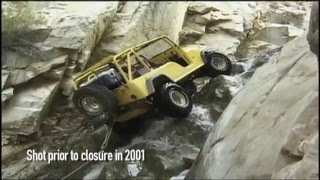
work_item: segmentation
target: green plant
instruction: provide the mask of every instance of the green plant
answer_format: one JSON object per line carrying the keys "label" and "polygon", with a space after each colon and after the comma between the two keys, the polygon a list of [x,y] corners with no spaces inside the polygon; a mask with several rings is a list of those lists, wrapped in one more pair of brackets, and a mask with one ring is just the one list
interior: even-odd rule
{"label": "green plant", "polygon": [[[30,7],[27,2],[19,2],[7,2],[6,6],[2,8],[2,14],[1,18],[2,26],[2,49],[5,53],[5,51],[14,51],[21,55],[26,56],[34,56],[41,60],[43,60],[40,49],[33,44],[38,41],[38,35],[31,31],[33,26],[45,23],[44,17],[35,14]],[[3,56],[2,63],[5,63],[7,60],[5,56]]]}
{"label": "green plant", "polygon": [[18,32],[22,33],[30,30],[33,25],[37,25],[41,24],[45,22],[43,17],[32,12],[32,10],[28,3],[22,2],[13,2],[7,5],[7,7],[2,9],[2,32],[12,32],[16,33]]}

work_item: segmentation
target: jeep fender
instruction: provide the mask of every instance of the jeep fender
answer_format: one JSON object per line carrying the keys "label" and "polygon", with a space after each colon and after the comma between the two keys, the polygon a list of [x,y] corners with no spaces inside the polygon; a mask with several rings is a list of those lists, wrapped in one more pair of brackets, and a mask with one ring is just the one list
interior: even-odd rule
{"label": "jeep fender", "polygon": [[160,75],[156,75],[149,78],[146,83],[147,83],[147,87],[149,92],[149,94],[151,94],[155,93],[156,89],[160,87],[162,87],[160,86],[166,82],[175,82],[172,79],[167,76],[163,74],[158,74]]}

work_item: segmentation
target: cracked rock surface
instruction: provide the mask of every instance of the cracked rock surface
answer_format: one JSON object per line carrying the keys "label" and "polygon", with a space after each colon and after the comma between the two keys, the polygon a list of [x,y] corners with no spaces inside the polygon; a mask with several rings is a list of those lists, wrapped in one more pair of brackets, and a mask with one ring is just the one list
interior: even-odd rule
{"label": "cracked rock surface", "polygon": [[303,35],[291,41],[282,48],[281,54],[257,70],[253,76],[242,90],[232,100],[218,120],[208,137],[201,152],[186,178],[220,179],[225,178],[229,179],[234,178],[301,178],[305,179],[314,178],[318,178],[318,159],[319,153],[317,149],[319,143],[318,130],[319,119],[317,111],[319,107],[318,96],[318,84],[319,78],[318,74],[317,57],[310,51],[306,37],[306,33]]}

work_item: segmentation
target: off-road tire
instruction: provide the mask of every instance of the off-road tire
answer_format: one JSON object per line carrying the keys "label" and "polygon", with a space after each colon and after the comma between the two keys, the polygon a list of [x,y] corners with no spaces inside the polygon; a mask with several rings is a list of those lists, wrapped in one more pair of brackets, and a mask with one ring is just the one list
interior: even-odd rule
{"label": "off-road tire", "polygon": [[[226,55],[219,53],[215,52],[208,54],[208,62],[205,64],[204,68],[205,74],[211,77],[215,77],[222,74],[225,75],[230,75],[231,69],[231,61]],[[219,69],[216,65],[213,65],[218,62],[219,61],[221,65]]]}
{"label": "off-road tire", "polygon": [[[193,103],[192,104],[192,100],[189,95],[184,88],[174,83],[169,82],[167,83],[166,83],[156,92],[155,97],[156,104],[160,111],[165,114],[172,117],[187,117],[190,112],[191,112]],[[173,98],[173,93],[179,94],[184,96],[186,103],[182,106],[180,106],[176,104],[174,99]]]}
{"label": "off-road tire", "polygon": [[[100,115],[104,112],[107,112],[111,114],[115,114],[117,113],[118,105],[118,100],[117,98],[112,91],[111,91],[106,87],[98,85],[90,85],[79,88],[76,92],[75,90],[75,92],[72,99],[75,105],[80,111],[86,115],[91,117],[95,117]],[[87,97],[95,98],[94,99],[99,105],[101,110],[99,112],[93,113],[90,112],[85,109],[82,101]]]}

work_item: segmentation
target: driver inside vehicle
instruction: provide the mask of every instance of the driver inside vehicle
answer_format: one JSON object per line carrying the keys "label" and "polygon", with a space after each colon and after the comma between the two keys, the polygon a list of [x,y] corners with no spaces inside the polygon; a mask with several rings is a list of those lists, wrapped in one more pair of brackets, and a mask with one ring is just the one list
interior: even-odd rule
{"label": "driver inside vehicle", "polygon": [[[144,74],[145,73],[141,74],[140,70],[144,68],[144,66],[139,63],[137,63],[132,65],[131,66],[131,70],[133,77],[131,78],[135,79],[133,78],[137,78]],[[122,65],[121,67],[124,72],[125,72],[127,76],[129,76],[128,67],[127,65]]]}

